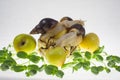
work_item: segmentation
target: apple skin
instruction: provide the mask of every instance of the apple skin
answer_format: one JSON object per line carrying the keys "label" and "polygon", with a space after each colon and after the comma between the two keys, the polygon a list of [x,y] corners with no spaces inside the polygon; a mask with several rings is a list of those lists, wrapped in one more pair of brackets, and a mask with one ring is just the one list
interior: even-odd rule
{"label": "apple skin", "polygon": [[81,45],[79,45],[81,49],[88,51],[92,53],[99,48],[100,42],[98,35],[94,33],[89,33],[87,34],[86,34],[83,40],[80,44]]}
{"label": "apple skin", "polygon": [[67,54],[63,48],[61,47],[54,47],[56,48],[51,48],[46,51],[45,57],[48,62],[48,63],[53,65],[58,66],[58,67],[63,65],[66,59]]}
{"label": "apple skin", "polygon": [[17,35],[14,39],[13,43],[14,49],[17,51],[15,52],[23,51],[29,54],[34,50],[35,50],[36,46],[36,41],[31,35],[25,34],[21,34]]}

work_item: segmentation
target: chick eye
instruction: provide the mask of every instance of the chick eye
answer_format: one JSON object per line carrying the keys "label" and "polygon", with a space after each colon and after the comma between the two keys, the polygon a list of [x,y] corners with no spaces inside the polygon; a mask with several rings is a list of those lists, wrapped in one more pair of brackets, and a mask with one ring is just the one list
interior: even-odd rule
{"label": "chick eye", "polygon": [[85,34],[85,30],[84,27],[80,24],[75,24],[71,26],[70,30],[73,29],[77,29],[79,31],[77,35],[82,35],[84,38]]}

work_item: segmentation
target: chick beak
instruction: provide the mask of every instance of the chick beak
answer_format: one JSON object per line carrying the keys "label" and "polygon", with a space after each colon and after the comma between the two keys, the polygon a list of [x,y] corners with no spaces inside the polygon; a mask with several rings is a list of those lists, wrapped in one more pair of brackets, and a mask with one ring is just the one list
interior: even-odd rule
{"label": "chick beak", "polygon": [[44,30],[39,27],[41,26],[37,25],[30,31],[30,34],[37,34],[42,33],[43,35],[44,31]]}

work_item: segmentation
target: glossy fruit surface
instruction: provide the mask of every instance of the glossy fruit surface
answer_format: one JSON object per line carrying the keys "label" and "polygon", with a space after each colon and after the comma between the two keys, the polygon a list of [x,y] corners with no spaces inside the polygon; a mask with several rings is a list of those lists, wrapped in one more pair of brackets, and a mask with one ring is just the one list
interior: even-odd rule
{"label": "glossy fruit surface", "polygon": [[90,52],[94,52],[97,48],[98,49],[100,43],[99,38],[97,35],[98,34],[93,33],[89,33],[87,34],[86,34],[83,40],[80,44],[80,48],[86,50]]}
{"label": "glossy fruit surface", "polygon": [[45,56],[48,62],[53,65],[58,66],[62,66],[62,65],[64,62],[66,58],[66,54],[67,55],[65,51],[62,47],[54,47],[56,48],[51,48],[46,51],[46,55]]}
{"label": "glossy fruit surface", "polygon": [[16,52],[23,51],[29,53],[31,53],[36,47],[36,42],[34,38],[30,35],[26,34],[20,34],[15,37],[13,42],[14,48],[16,51]]}

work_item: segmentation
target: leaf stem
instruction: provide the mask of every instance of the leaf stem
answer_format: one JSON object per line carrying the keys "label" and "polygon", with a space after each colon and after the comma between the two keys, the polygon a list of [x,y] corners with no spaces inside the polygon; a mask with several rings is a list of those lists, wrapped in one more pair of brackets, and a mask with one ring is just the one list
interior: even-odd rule
{"label": "leaf stem", "polygon": [[97,65],[91,61],[89,62],[91,63],[95,66]]}
{"label": "leaf stem", "polygon": [[20,64],[22,65],[27,64],[31,65],[30,64],[29,62],[31,61],[27,61],[23,63]]}

